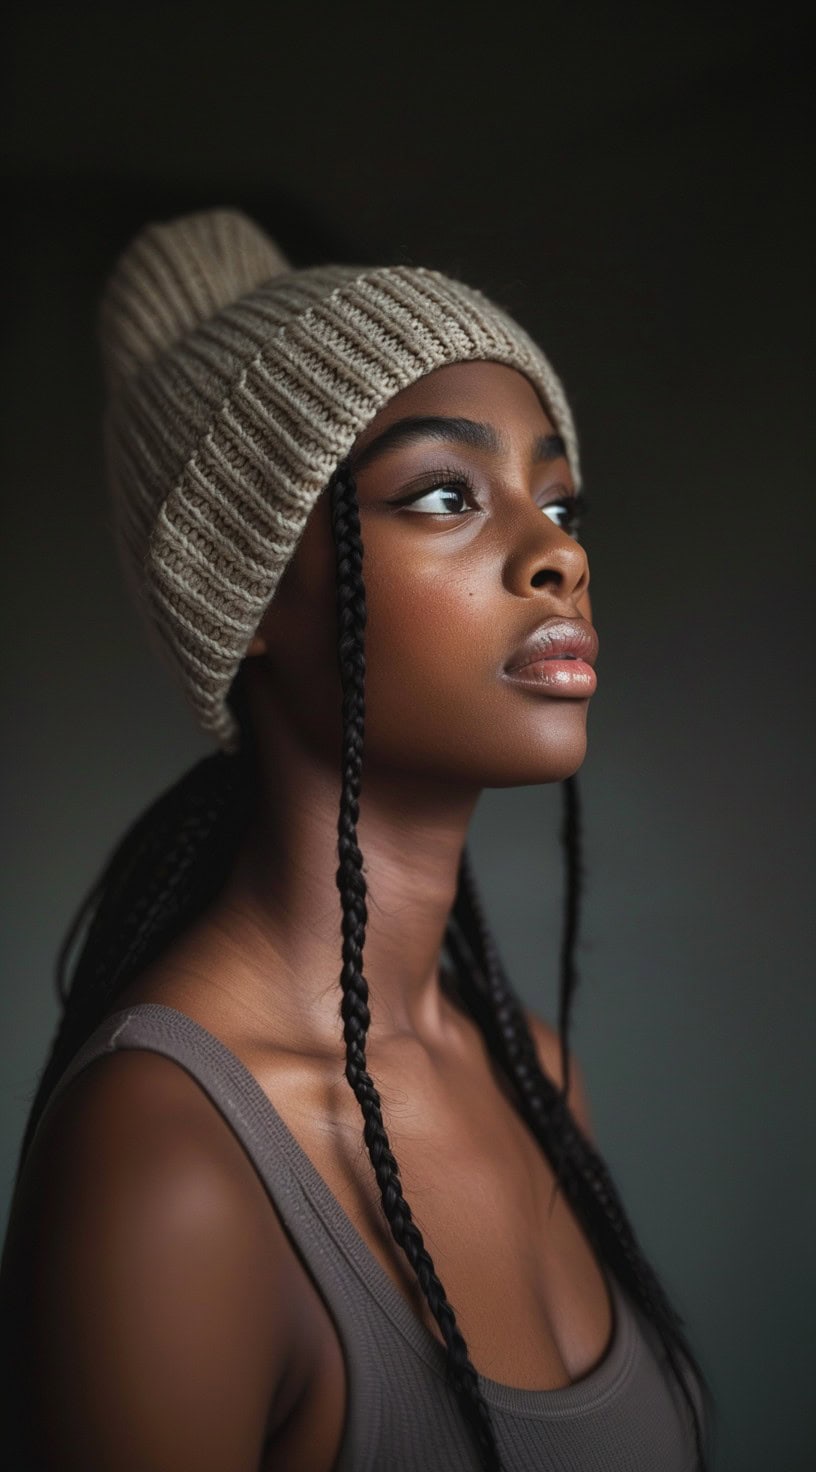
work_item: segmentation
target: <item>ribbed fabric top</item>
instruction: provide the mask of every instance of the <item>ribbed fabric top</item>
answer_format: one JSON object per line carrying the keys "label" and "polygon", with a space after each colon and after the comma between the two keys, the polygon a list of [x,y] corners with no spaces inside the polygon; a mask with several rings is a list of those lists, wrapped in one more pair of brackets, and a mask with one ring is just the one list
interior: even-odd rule
{"label": "ribbed fabric top", "polygon": [[[120,1011],[105,1020],[76,1055],[51,1095],[48,1108],[69,1082],[95,1059],[121,1047],[148,1049],[176,1061],[197,1081],[242,1144],[332,1315],[344,1348],[349,1384],[346,1426],[335,1472],[475,1472],[479,1461],[455,1398],[445,1383],[446,1351],[409,1307],[252,1074],[222,1042],[182,1012],[152,1002]],[[602,1362],[580,1381],[556,1391],[518,1388],[479,1375],[480,1389],[491,1409],[505,1472],[692,1472],[696,1464],[690,1415],[666,1363],[659,1339],[614,1278],[608,1277],[614,1312],[613,1339]]]}

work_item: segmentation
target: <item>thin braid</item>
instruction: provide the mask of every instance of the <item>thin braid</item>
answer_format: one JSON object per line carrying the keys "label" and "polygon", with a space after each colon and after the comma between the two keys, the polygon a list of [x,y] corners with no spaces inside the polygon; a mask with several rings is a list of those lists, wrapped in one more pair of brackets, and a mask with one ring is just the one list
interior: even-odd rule
{"label": "thin braid", "polygon": [[399,1170],[383,1121],[379,1094],[366,1067],[366,1038],[370,1020],[369,989],[361,968],[367,915],[363,860],[357,840],[365,710],[365,669],[364,634],[366,619],[365,591],[362,576],[362,549],[355,483],[346,460],[339,465],[329,484],[332,523],[337,553],[338,652],[343,693],[342,779],[338,833],[339,866],[335,874],[342,906],[342,1014],[346,1052],[346,1077],[359,1103],[364,1118],[364,1137],[381,1195],[384,1211],[394,1238],[407,1257],[443,1335],[447,1349],[446,1374],[479,1449],[482,1464],[488,1472],[501,1472],[501,1463],[489,1410],[479,1390],[478,1379],[454,1313],[403,1193]]}
{"label": "thin braid", "polygon": [[566,881],[560,959],[560,972],[558,1014],[558,1028],[561,1057],[562,1091],[565,1102],[569,1096],[571,1056],[569,1045],[569,1035],[573,1003],[577,981],[575,957],[583,876],[579,790],[578,779],[573,775],[561,783],[564,809],[561,830],[561,837],[565,858]]}
{"label": "thin braid", "polygon": [[[700,1472],[706,1472],[707,1465],[701,1420],[680,1364],[680,1355],[688,1362],[706,1396],[709,1388],[686,1337],[683,1324],[641,1248],[608,1169],[575,1120],[563,1093],[542,1069],[521,1002],[506,975],[480,899],[469,855],[465,848],[462,855],[459,886],[453,913],[470,951],[470,984],[472,988],[474,967],[480,975],[489,1008],[504,1068],[517,1090],[520,1111],[551,1164],[566,1195],[602,1258],[607,1261],[654,1325],[692,1417]],[[567,806],[566,827],[577,817],[577,802]],[[569,968],[561,975],[574,979],[574,968]],[[567,831],[565,844],[569,849],[574,837]]]}
{"label": "thin braid", "polygon": [[[55,1084],[82,1043],[96,1027],[119,992],[136,973],[155,959],[216,895],[225,879],[247,817],[250,762],[248,746],[239,757],[218,752],[202,759],[158,799],[130,826],[80,907],[57,956],[56,988],[63,1010],[51,1049],[37,1087],[20,1150],[18,1177],[40,1117]],[[70,958],[84,929],[84,939],[69,979]]]}

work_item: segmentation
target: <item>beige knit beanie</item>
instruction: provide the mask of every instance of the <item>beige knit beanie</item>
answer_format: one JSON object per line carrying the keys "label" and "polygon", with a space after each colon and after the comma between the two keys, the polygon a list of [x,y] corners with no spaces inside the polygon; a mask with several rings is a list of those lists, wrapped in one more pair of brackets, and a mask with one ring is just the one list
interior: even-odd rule
{"label": "beige knit beanie", "polygon": [[479,292],[428,268],[324,266],[294,271],[261,228],[237,210],[217,209],[146,227],[125,250],[108,281],[101,304],[100,332],[109,393],[105,427],[106,456],[117,540],[126,575],[157,646],[174,669],[201,726],[228,752],[237,748],[239,731],[226,699],[233,678],[319,495],[363,428],[395,393],[441,365],[481,358],[513,366],[530,379],[565,442],[576,481],[580,475],[574,425],[561,384],[540,349],[508,315]]}

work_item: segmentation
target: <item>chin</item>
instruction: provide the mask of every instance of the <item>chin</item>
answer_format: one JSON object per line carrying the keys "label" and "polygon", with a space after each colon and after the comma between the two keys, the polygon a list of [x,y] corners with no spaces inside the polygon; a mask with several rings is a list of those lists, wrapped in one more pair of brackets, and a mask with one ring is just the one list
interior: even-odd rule
{"label": "chin", "polygon": [[543,781],[562,781],[574,775],[579,771],[583,764],[586,756],[586,742],[584,742],[583,750],[579,755],[575,755],[571,758],[562,762],[559,766],[558,771],[553,775],[549,775],[541,779]]}
{"label": "chin", "polygon": [[553,703],[543,728],[539,725],[531,732],[527,730],[521,767],[530,769],[529,775],[522,777],[522,781],[541,783],[562,781],[578,772],[586,759],[588,744],[587,722],[589,701]]}
{"label": "chin", "polygon": [[583,752],[557,762],[549,761],[542,766],[537,775],[532,780],[537,784],[561,782],[576,774],[582,766],[586,755],[586,747]]}
{"label": "chin", "polygon": [[502,755],[501,768],[492,772],[483,785],[487,787],[502,787],[536,785],[560,782],[576,774],[583,764],[587,753],[587,736],[585,729],[579,732],[573,732],[559,741],[539,742],[520,752],[508,745]]}

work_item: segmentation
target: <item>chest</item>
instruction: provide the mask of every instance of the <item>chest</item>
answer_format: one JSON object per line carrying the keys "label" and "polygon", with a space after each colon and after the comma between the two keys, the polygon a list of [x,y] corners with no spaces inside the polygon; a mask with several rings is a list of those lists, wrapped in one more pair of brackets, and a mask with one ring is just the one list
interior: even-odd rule
{"label": "chest", "polygon": [[[612,1333],[612,1310],[605,1283],[582,1230],[554,1182],[551,1168],[484,1058],[440,1068],[414,1052],[407,1067],[370,1068],[380,1097],[383,1119],[402,1190],[479,1372],[495,1380],[524,1389],[554,1389],[583,1376],[603,1357]],[[426,1330],[442,1343],[444,1339],[407,1258],[394,1239],[383,1210],[380,1191],[363,1137],[363,1113],[341,1070],[304,1066],[302,1060],[259,1053],[244,1060],[366,1245]]]}
{"label": "chest", "polygon": [[[368,1068],[379,1095],[385,1130],[404,1194],[478,1372],[502,1385],[531,1390],[554,1390],[584,1376],[605,1357],[613,1331],[613,1310],[606,1284],[581,1228],[555,1184],[547,1159],[525,1126],[473,1028],[436,1057],[410,1039],[385,1052],[368,1052]],[[391,1233],[363,1133],[363,1113],[345,1077],[343,1062],[268,1045],[276,1029],[245,1027],[224,1009],[212,1010],[199,997],[161,978],[135,989],[130,1001],[159,1000],[189,1013],[228,1047],[251,1073],[373,1257],[425,1331],[442,1346],[443,1337],[407,1259]],[[290,1263],[298,1341],[291,1346],[293,1394],[284,1406],[270,1399],[268,1437],[260,1465],[261,1472],[285,1466],[291,1472],[334,1472],[343,1441],[349,1406],[349,1372],[335,1320],[294,1246]]]}

